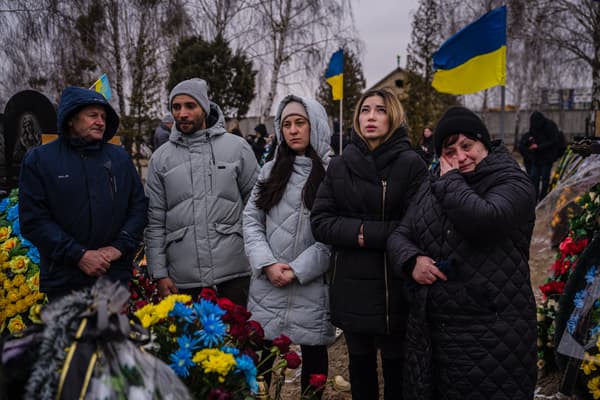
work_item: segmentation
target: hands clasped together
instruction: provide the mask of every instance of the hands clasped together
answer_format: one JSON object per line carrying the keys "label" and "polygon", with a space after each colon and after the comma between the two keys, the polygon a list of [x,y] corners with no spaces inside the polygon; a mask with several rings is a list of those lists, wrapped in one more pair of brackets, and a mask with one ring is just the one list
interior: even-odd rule
{"label": "hands clasped together", "polygon": [[78,263],[80,269],[87,275],[95,277],[98,277],[105,274],[110,267],[111,262],[118,260],[121,256],[121,251],[112,246],[108,246],[93,250],[86,250]]}
{"label": "hands clasped together", "polygon": [[262,269],[266,275],[271,283],[275,286],[279,288],[283,288],[289,284],[295,279],[295,275],[292,269],[288,264],[280,263],[276,263]]}

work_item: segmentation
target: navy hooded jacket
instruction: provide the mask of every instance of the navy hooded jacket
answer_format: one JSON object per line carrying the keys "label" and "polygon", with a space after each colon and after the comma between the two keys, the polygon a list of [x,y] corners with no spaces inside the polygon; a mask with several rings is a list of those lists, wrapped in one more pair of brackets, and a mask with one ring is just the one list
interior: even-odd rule
{"label": "navy hooded jacket", "polygon": [[[115,134],[119,123],[118,116],[102,95],[90,90],[69,86],[63,92],[58,111],[58,129],[61,134],[57,140],[31,150],[22,163],[19,187],[19,210],[22,235],[38,247],[40,254],[40,290],[44,292],[65,292],[94,284],[95,278],[84,274],[77,265],[85,250],[93,250],[106,246],[113,246],[122,252],[121,258],[113,262],[108,270],[107,275],[114,280],[127,281],[132,275],[132,258],[142,239],[143,230],[147,222],[147,202],[140,179],[130,157],[123,148],[107,143]],[[69,136],[65,127],[72,115],[89,105],[102,105],[106,111],[106,127],[102,142],[88,142]]]}

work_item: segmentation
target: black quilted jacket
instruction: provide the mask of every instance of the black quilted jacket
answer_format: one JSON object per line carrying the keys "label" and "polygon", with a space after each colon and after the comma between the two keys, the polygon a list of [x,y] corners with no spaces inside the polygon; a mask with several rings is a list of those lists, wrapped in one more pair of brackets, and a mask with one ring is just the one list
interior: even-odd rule
{"label": "black quilted jacket", "polygon": [[[408,309],[403,299],[401,278],[394,279],[387,265],[385,251],[388,236],[398,226],[411,198],[417,191],[427,174],[425,163],[410,147],[405,129],[398,129],[389,140],[371,152],[358,137],[344,149],[342,157],[333,158],[329,165],[326,177],[320,187],[311,213],[311,223],[315,240],[333,245],[330,287],[330,304],[332,323],[348,332],[368,334],[383,334],[403,331]],[[361,223],[363,227],[365,247],[359,247],[357,241]]]}
{"label": "black quilted jacket", "polygon": [[434,177],[422,186],[400,227],[389,236],[388,247],[390,261],[396,273],[409,272],[416,255],[428,255],[444,268],[449,279],[427,286],[414,285],[414,305],[407,330],[407,363],[409,398],[454,399],[532,399],[536,378],[536,338],[535,305],[531,287],[528,263],[529,247],[535,216],[535,192],[529,180],[503,146],[496,146],[472,173],[450,172],[441,177]]}

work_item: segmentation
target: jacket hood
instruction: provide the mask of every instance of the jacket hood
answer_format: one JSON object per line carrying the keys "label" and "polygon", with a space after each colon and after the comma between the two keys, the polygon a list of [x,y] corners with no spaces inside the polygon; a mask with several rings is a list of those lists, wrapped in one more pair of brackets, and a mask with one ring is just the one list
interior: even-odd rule
{"label": "jacket hood", "polygon": [[331,133],[328,119],[326,111],[320,103],[313,99],[291,95],[287,95],[280,103],[277,110],[274,122],[274,127],[276,136],[278,143],[284,142],[283,134],[281,130],[281,115],[284,108],[289,102],[294,101],[302,104],[307,112],[310,125],[310,143],[320,157],[326,162],[330,149],[330,139]]}
{"label": "jacket hood", "polygon": [[541,112],[535,111],[531,114],[530,121],[530,128],[532,131],[536,131],[540,130],[544,128],[544,124],[546,119]]}
{"label": "jacket hood", "polygon": [[195,138],[200,136],[205,137],[205,136],[214,137],[226,133],[225,120],[223,113],[217,104],[210,102],[210,111],[206,119],[206,129],[199,130],[190,134],[184,134],[177,129],[176,122],[171,129],[170,141],[179,141],[180,138]]}
{"label": "jacket hood", "polygon": [[70,118],[76,113],[85,107],[91,105],[98,105],[103,106],[106,112],[106,125],[103,137],[103,141],[108,141],[115,135],[119,126],[119,117],[107,100],[99,92],[79,87],[71,86],[64,89],[61,95],[57,113],[57,126],[59,134],[63,135],[68,132],[66,125]]}

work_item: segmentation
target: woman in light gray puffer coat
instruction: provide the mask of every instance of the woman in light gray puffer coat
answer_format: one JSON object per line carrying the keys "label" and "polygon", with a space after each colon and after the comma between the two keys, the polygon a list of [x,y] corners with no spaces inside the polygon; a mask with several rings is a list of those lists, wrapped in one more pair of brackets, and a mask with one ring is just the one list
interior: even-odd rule
{"label": "woman in light gray puffer coat", "polygon": [[282,334],[289,336],[293,343],[300,344],[303,358],[301,381],[302,390],[308,387],[310,374],[327,374],[327,347],[334,339],[334,329],[329,320],[329,305],[328,288],[325,274],[328,268],[330,252],[326,245],[316,242],[311,231],[309,215],[318,187],[324,176],[328,158],[330,131],[325,110],[319,103],[313,100],[290,95],[283,99],[278,108],[275,119],[275,130],[279,146],[274,160],[264,165],[243,214],[243,228],[245,248],[252,270],[248,307],[254,318],[264,326],[266,340],[270,341]]}

